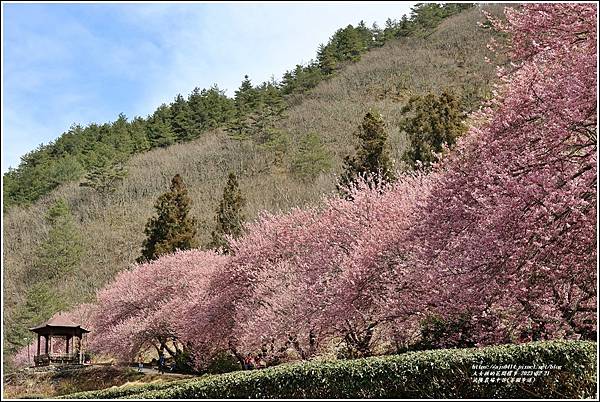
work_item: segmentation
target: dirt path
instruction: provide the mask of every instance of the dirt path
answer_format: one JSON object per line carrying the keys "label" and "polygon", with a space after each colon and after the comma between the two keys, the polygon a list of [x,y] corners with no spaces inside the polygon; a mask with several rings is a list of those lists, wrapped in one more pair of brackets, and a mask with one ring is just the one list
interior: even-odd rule
{"label": "dirt path", "polygon": [[[144,366],[141,371],[143,373],[147,375],[158,375],[171,377],[182,378],[190,378],[195,376],[188,374],[173,373],[167,372],[163,373],[159,373],[158,369],[154,367],[150,367]],[[139,370],[136,366],[132,368],[137,371]]]}

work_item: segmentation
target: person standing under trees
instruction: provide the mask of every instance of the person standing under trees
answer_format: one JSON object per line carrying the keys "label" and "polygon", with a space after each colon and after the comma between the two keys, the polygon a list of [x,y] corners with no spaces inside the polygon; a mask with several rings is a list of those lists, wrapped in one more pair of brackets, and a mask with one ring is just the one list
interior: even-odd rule
{"label": "person standing under trees", "polygon": [[142,372],[143,370],[143,359],[141,353],[138,357],[138,372]]}
{"label": "person standing under trees", "polygon": [[244,360],[244,368],[247,370],[251,370],[255,368],[255,360],[252,354],[250,353],[249,353]]}
{"label": "person standing under trees", "polygon": [[164,370],[165,364],[165,359],[164,355],[161,354],[158,361],[158,365],[159,373],[163,374],[166,371]]}

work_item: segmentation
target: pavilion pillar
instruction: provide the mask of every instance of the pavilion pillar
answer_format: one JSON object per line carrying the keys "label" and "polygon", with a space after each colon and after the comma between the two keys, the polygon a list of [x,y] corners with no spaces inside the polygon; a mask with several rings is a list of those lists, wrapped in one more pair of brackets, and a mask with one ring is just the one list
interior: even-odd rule
{"label": "pavilion pillar", "polygon": [[49,335],[46,335],[44,336],[45,340],[45,354],[48,354],[49,352]]}
{"label": "pavilion pillar", "polygon": [[41,346],[41,337],[39,333],[37,335],[37,356],[41,355],[40,354]]}
{"label": "pavilion pillar", "polygon": [[65,338],[66,342],[66,346],[65,350],[67,354],[68,354],[70,350],[69,345],[72,338],[72,336],[66,336]]}
{"label": "pavilion pillar", "polygon": [[79,363],[82,364],[83,364],[83,334],[79,334],[81,335],[78,335],[79,353]]}
{"label": "pavilion pillar", "polygon": [[52,332],[50,332],[49,336],[48,334],[49,349],[49,353],[52,354],[53,352],[53,347],[52,336]]}

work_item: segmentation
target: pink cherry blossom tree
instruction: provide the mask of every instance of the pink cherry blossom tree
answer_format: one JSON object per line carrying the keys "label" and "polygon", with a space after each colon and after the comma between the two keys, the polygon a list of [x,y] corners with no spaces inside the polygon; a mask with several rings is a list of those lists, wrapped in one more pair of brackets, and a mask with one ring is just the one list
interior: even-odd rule
{"label": "pink cherry blossom tree", "polygon": [[481,122],[474,127],[450,157],[440,167],[441,173],[431,193],[414,239],[420,246],[420,260],[423,268],[432,267],[439,292],[434,303],[438,310],[446,314],[467,308],[473,313],[481,344],[562,336],[595,338],[596,272],[596,181],[597,123],[596,6],[591,4],[528,4],[519,9],[507,9],[505,24],[495,20],[493,25],[510,35],[511,69],[500,70],[501,82],[492,103],[476,118]]}
{"label": "pink cherry blossom tree", "polygon": [[400,174],[397,182],[381,187],[362,181],[352,190],[352,201],[327,196],[320,207],[298,208],[284,214],[262,214],[258,220],[246,226],[246,235],[230,240],[231,254],[227,256],[196,250],[172,254],[121,273],[98,294],[90,325],[93,329],[92,348],[129,360],[142,349],[152,347],[175,356],[184,349],[193,355],[197,369],[206,366],[218,353],[227,350],[242,360],[245,353],[259,351],[275,362],[292,349],[300,359],[309,359],[334,342],[346,344],[355,356],[367,356],[378,350],[402,350],[401,344],[413,343],[425,318],[435,315],[450,323],[457,317],[468,317],[469,335],[462,334],[460,329],[447,333],[438,346],[452,346],[466,335],[472,343],[485,344],[563,337],[594,339],[596,332],[596,258],[597,159],[596,5],[589,4],[526,4],[517,9],[507,9],[505,22],[492,20],[492,25],[508,34],[509,67],[499,70],[500,81],[489,104],[471,118],[473,127],[429,174]]}
{"label": "pink cherry blossom tree", "polygon": [[282,351],[287,347],[293,347],[301,358],[313,357],[322,342],[336,338],[343,341],[359,355],[371,354],[372,343],[380,332],[397,318],[398,310],[391,314],[390,303],[399,298],[406,299],[404,317],[416,311],[407,300],[415,301],[419,298],[409,297],[415,286],[408,286],[414,273],[404,264],[407,244],[403,240],[413,224],[416,208],[427,193],[428,178],[421,175],[406,175],[384,189],[362,181],[353,191],[352,201],[335,197],[326,199],[323,208],[299,210],[280,216],[267,215],[248,227],[247,235],[233,243],[234,256],[231,263],[247,276],[246,296],[236,305],[236,321],[240,323],[240,343],[244,349],[258,349],[268,345],[270,350]]}
{"label": "pink cherry blossom tree", "polygon": [[156,348],[161,355],[165,351],[174,357],[184,349],[186,344],[181,339],[178,332],[181,319],[177,312],[184,306],[189,303],[189,299],[197,290],[208,283],[212,275],[224,264],[226,257],[210,252],[192,250],[168,255],[158,260],[133,267],[130,271],[121,272],[114,280],[97,294],[97,307],[94,319],[95,336],[91,344],[96,351],[109,353],[124,360],[131,360],[144,348]]}

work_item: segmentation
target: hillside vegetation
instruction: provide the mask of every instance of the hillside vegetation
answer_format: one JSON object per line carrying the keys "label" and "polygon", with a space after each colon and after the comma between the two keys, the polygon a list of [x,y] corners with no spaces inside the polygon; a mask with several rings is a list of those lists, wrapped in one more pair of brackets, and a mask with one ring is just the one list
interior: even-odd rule
{"label": "hillside vegetation", "polygon": [[12,399],[33,398],[49,398],[72,393],[98,390],[123,388],[151,383],[155,386],[159,384],[167,384],[185,376],[162,375],[155,373],[141,373],[132,368],[115,366],[89,366],[84,368],[72,369],[66,369],[58,371],[41,371],[25,370],[9,374],[5,377],[3,397]]}
{"label": "hillside vegetation", "polygon": [[[47,307],[46,315],[93,297],[97,289],[133,263],[139,257],[146,221],[154,214],[153,205],[158,196],[166,190],[172,177],[179,173],[188,187],[193,203],[191,212],[198,220],[198,241],[205,246],[209,242],[216,209],[229,172],[236,172],[246,203],[245,214],[251,221],[262,211],[287,211],[296,205],[319,205],[323,194],[333,192],[343,157],[353,151],[353,133],[367,110],[376,109],[382,113],[390,140],[393,158],[399,162],[405,147],[405,137],[398,127],[402,117],[401,108],[412,95],[450,88],[462,97],[466,112],[476,109],[482,99],[487,98],[494,75],[493,65],[485,62],[491,31],[477,25],[484,17],[476,6],[444,20],[433,32],[420,31],[408,37],[387,40],[382,47],[373,47],[356,62],[348,60],[327,79],[318,80],[316,87],[304,90],[289,90],[285,100],[288,105],[281,117],[273,121],[266,140],[236,136],[235,117],[225,126],[209,129],[198,139],[135,154],[123,164],[127,173],[112,191],[103,192],[80,186],[81,178],[66,182],[27,206],[14,204],[4,213],[4,302],[5,326],[21,335],[28,320],[28,306]],[[74,229],[81,245],[78,254],[71,259],[69,272],[47,281],[47,286],[38,282],[49,274],[40,268],[41,251],[53,226],[48,217],[49,207],[64,199],[70,211],[64,217]],[[320,144],[327,161],[320,170],[307,175],[301,168],[302,152],[310,136]],[[20,340],[17,336],[10,340],[15,347]],[[503,7],[493,6],[492,11],[499,13]]]}

